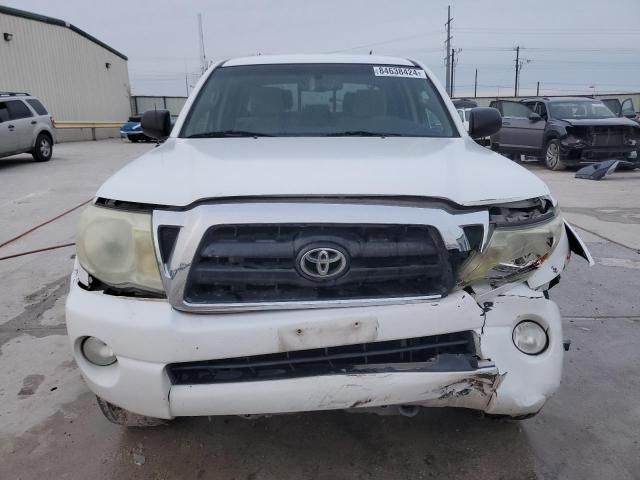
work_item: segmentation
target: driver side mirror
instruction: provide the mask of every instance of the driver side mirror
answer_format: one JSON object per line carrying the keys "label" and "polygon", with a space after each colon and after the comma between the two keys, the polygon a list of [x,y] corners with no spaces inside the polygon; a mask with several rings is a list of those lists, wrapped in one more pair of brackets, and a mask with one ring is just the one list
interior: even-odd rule
{"label": "driver side mirror", "polygon": [[149,137],[159,140],[163,140],[169,136],[172,129],[171,118],[169,110],[151,110],[144,112],[141,120],[141,124],[144,134]]}
{"label": "driver side mirror", "polygon": [[489,107],[478,107],[471,109],[469,120],[469,135],[475,139],[493,135],[501,129],[502,125],[502,118],[500,113],[497,109]]}
{"label": "driver side mirror", "polygon": [[541,120],[542,120],[542,118],[538,113],[532,112],[528,115],[528,119],[532,122],[537,122]]}

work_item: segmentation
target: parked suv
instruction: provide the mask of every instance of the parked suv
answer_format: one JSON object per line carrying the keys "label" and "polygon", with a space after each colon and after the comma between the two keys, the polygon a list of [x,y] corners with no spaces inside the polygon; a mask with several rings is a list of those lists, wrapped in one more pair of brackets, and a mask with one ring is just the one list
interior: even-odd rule
{"label": "parked suv", "polygon": [[601,101],[591,98],[569,97],[537,97],[518,101],[498,100],[491,102],[491,106],[499,110],[503,117],[502,129],[491,138],[492,149],[509,154],[528,154],[542,157],[547,167],[552,170],[561,170],[568,166],[575,166],[584,162],[594,162],[610,159],[624,160],[640,166],[640,125],[627,118],[619,118]]}
{"label": "parked suv", "polygon": [[55,140],[54,131],[54,122],[44,106],[37,98],[31,96],[27,93],[0,92],[0,158],[11,155],[22,153],[31,153],[36,161],[47,161],[51,159]]}
{"label": "parked suv", "polygon": [[172,130],[169,111],[146,111],[141,121],[146,136],[168,140],[109,178],[80,217],[77,236],[77,257],[66,307],[66,324],[77,365],[108,420],[127,425],[150,425],[179,416],[232,415],[246,416],[333,409],[413,415],[419,407],[455,406],[518,418],[536,414],[560,384],[564,342],[559,309],[547,293],[558,282],[571,251],[590,259],[587,249],[564,219],[546,185],[531,172],[472,141],[496,132],[502,120],[495,108],[472,109],[468,134],[446,92],[422,64],[406,59],[371,56],[304,56],[243,57],[215,64],[201,79]]}

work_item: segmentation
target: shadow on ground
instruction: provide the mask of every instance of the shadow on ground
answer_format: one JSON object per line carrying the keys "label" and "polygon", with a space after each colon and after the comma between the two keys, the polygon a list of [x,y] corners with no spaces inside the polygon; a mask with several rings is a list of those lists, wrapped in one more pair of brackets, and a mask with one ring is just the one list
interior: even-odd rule
{"label": "shadow on ground", "polygon": [[[233,479],[244,480],[279,479],[418,479],[442,478],[506,479],[535,479],[527,438],[519,422],[490,420],[472,411],[449,409],[426,409],[414,418],[333,412],[288,415],[250,420],[234,417],[198,417],[176,420],[166,427],[151,429],[126,429],[110,424],[102,418],[91,395],[87,394],[68,411],[59,413],[46,424],[22,436],[12,450],[22,450],[20,457],[30,463],[21,465],[13,461],[10,478],[41,478],[44,472],[52,478],[61,478],[68,474],[72,478]],[[44,437],[57,439],[55,458],[38,441]]]}

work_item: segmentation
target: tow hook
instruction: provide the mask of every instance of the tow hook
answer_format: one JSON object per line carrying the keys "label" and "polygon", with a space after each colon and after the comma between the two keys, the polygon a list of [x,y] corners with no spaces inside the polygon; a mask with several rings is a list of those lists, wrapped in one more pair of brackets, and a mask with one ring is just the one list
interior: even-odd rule
{"label": "tow hook", "polygon": [[569,339],[565,339],[563,342],[563,347],[565,352],[567,352],[570,350],[571,344],[571,340]]}

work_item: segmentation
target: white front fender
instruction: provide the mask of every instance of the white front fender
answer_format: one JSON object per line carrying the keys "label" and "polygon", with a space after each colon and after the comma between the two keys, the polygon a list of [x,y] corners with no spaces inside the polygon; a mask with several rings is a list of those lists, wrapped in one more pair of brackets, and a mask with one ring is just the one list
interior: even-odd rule
{"label": "white front fender", "polygon": [[567,265],[572,252],[588,261],[590,266],[594,265],[594,260],[586,246],[571,226],[564,220],[565,229],[563,230],[561,239],[549,258],[531,275],[527,281],[530,288],[537,289],[546,285],[561,274]]}

